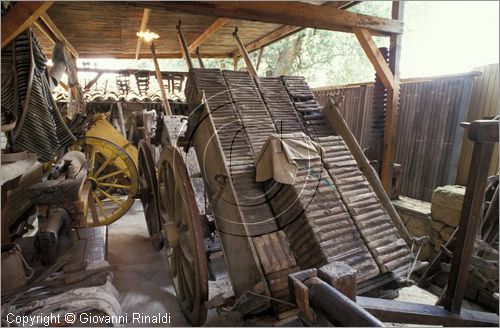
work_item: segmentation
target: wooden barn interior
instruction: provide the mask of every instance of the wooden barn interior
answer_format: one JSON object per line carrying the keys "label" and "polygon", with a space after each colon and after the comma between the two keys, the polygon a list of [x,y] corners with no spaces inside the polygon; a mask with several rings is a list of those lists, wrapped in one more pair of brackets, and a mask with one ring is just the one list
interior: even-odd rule
{"label": "wooden barn interior", "polygon": [[[400,69],[405,1],[392,1],[391,19],[349,11],[362,1],[2,1],[1,24],[1,227],[2,249],[1,282],[2,326],[399,326],[417,325],[448,326],[498,326],[499,197],[498,192],[499,79],[498,63],[462,74],[400,79]],[[303,76],[257,74],[265,48],[307,28],[354,34],[376,73],[373,82],[312,88]],[[142,60],[153,64],[151,69],[100,68],[77,64],[78,60],[95,58]],[[185,61],[185,71],[162,71],[160,62],[171,58]],[[375,37],[387,38],[390,47],[378,47]],[[221,58],[219,67],[208,61]]]}

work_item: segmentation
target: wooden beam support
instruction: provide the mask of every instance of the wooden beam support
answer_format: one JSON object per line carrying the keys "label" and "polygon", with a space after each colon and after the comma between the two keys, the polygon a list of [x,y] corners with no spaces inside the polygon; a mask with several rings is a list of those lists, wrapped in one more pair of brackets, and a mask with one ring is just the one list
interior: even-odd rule
{"label": "wooden beam support", "polygon": [[296,1],[281,1],[277,2],[267,1],[248,2],[244,1],[192,1],[188,2],[176,1],[160,2],[148,1],[146,2],[136,2],[132,4],[143,7],[163,9],[167,11],[244,20],[257,21],[278,24],[299,26],[338,31],[352,32],[352,28],[365,28],[377,35],[388,35],[403,33],[403,24],[395,20],[348,12],[343,10]]}
{"label": "wooden beam support", "polygon": [[372,38],[371,34],[368,30],[364,29],[352,28],[362,48],[375,69],[385,87],[388,91],[394,89],[394,77],[392,72],[383,55],[380,51]]}
{"label": "wooden beam support", "polygon": [[[381,181],[388,195],[392,195],[392,185],[393,167],[395,154],[396,142],[397,122],[399,106],[400,86],[399,76],[400,74],[399,70],[402,35],[394,35],[390,37],[389,62],[389,67],[391,70],[394,78],[393,83],[393,88],[387,92],[386,109],[384,129],[384,141],[381,168]],[[404,16],[404,1],[392,1],[392,18],[396,20],[402,20]]]}
{"label": "wooden beam support", "polygon": [[91,80],[85,85],[84,90],[89,90],[98,80],[104,73],[102,72],[98,72],[95,77]]}
{"label": "wooden beam support", "polygon": [[210,37],[214,34],[220,29],[227,23],[227,19],[225,18],[218,18],[189,45],[188,48],[191,53]]}
{"label": "wooden beam support", "polygon": [[[151,13],[151,9],[145,8],[143,12],[143,16],[142,17],[139,31],[142,32],[146,31],[149,18]],[[135,54],[135,59],[138,60],[140,55],[141,48],[143,43],[143,38],[139,37],[138,38]]]}
{"label": "wooden beam support", "polygon": [[457,327],[464,326],[487,326],[498,327],[498,315],[491,313],[468,310],[464,309],[460,315],[451,313],[441,307],[437,306],[399,301],[357,296],[356,300],[359,305],[384,322],[409,323],[419,325],[434,325],[453,326]]}
{"label": "wooden beam support", "polygon": [[[102,52],[96,53],[80,52],[79,55],[83,58],[103,58],[126,59],[135,59],[135,53],[121,53],[109,52],[111,53]],[[183,54],[179,52],[177,53],[157,53],[156,58],[161,59],[183,59]],[[228,52],[229,53],[209,53],[203,52],[203,58],[233,58],[233,54]],[[141,53],[141,59],[151,59],[152,57],[151,53]],[[44,53],[48,58],[52,58],[50,53]],[[195,52],[190,55],[195,56]]]}
{"label": "wooden beam support", "polygon": [[463,204],[459,223],[456,235],[456,246],[453,252],[453,256],[445,294],[441,302],[445,309],[453,313],[460,314],[463,299],[467,283],[468,273],[474,251],[474,246],[478,229],[481,223],[483,208],[484,195],[493,149],[494,143],[498,142],[498,137],[499,123],[497,120],[487,121],[478,120],[471,123],[468,133],[469,138],[474,144]]}
{"label": "wooden beam support", "polygon": [[45,13],[43,13],[40,17],[39,21],[41,21],[50,32],[54,35],[55,39],[51,39],[55,42],[57,40],[63,43],[66,48],[69,52],[74,58],[78,58],[78,53],[75,48],[68,40],[50,17]]}
{"label": "wooden beam support", "polygon": [[186,61],[187,67],[188,65],[188,70],[191,70],[194,66],[192,62],[192,59],[190,55],[190,51],[189,50],[181,29],[181,22],[180,19],[178,23],[176,26],[178,37],[183,55],[183,57]]}
{"label": "wooden beam support", "polygon": [[[280,40],[290,35],[298,32],[306,28],[305,27],[301,27],[286,25],[284,25],[264,36],[250,43],[245,45],[245,47],[249,53],[255,51]],[[355,5],[361,1],[335,1],[333,2],[328,2],[322,5],[344,10]],[[238,48],[233,51],[233,56],[239,56],[239,50]]]}
{"label": "wooden beam support", "polygon": [[156,52],[153,40],[150,45],[152,56],[154,63],[156,75],[156,78],[158,82],[162,99],[164,107],[164,113],[167,115],[172,115],[171,109],[168,100],[163,81],[163,78],[160,69],[158,61],[156,56]]}
{"label": "wooden beam support", "polygon": [[256,65],[255,68],[256,71],[258,72],[260,64],[261,64],[261,62],[264,51],[264,49],[266,48],[262,47],[259,52]]}
{"label": "wooden beam support", "polygon": [[[148,72],[149,75],[156,75],[156,71],[147,70],[131,69],[110,69],[88,68],[77,68],[78,73],[79,72],[88,72],[101,73],[122,74],[126,74],[130,75],[134,74],[138,71],[144,72]],[[178,75],[187,76],[188,74],[187,72],[177,71],[161,71],[162,76],[163,75]]]}
{"label": "wooden beam support", "polygon": [[33,1],[22,1],[17,3],[1,18],[1,47],[2,49],[33,24],[55,1],[47,1],[43,2]]}
{"label": "wooden beam support", "polygon": [[248,73],[253,77],[257,77],[257,73],[255,68],[249,56],[249,55],[240,39],[237,34],[238,30],[238,28],[237,27],[233,33],[233,37],[236,39],[238,47],[245,62],[247,69]]}
{"label": "wooden beam support", "polygon": [[200,68],[205,68],[203,61],[201,56],[199,47],[197,47],[195,52],[200,66]]}
{"label": "wooden beam support", "polygon": [[233,57],[233,70],[236,71],[237,71],[238,67],[239,58],[237,57]]}

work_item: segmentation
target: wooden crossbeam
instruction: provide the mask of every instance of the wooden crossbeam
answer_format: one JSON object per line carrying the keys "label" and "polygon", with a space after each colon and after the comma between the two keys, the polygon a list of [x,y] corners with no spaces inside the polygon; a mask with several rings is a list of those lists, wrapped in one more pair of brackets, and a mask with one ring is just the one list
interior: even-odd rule
{"label": "wooden crossbeam", "polygon": [[360,44],[368,58],[374,67],[384,86],[388,90],[394,90],[394,77],[388,64],[372,38],[371,34],[368,30],[364,29],[352,28]]}
{"label": "wooden crossbeam", "polygon": [[[103,58],[126,59],[135,59],[135,53],[123,53],[109,52],[111,53],[103,52],[96,53],[94,52],[80,52],[79,55],[83,58]],[[156,56],[159,59],[183,59],[183,54],[179,52],[174,53],[157,53]],[[203,58],[233,58],[232,53],[219,53],[203,52]],[[152,58],[151,53],[142,53],[140,58]],[[47,58],[51,58],[51,53],[46,53]]]}
{"label": "wooden crossbeam", "polygon": [[197,37],[188,47],[189,51],[192,52],[194,51],[204,42],[211,36],[217,32],[220,29],[227,23],[227,19],[225,18],[217,18],[214,22]]}
{"label": "wooden crossbeam", "polygon": [[[290,35],[298,32],[306,28],[304,27],[292,26],[288,25],[284,25],[256,40],[244,46],[249,53],[250,53],[270,44],[278,41]],[[355,5],[361,1],[334,1],[332,2],[328,2],[322,5],[324,6],[328,6],[344,10]],[[235,49],[233,52],[233,56],[239,56],[239,49]]]}
{"label": "wooden crossbeam", "polygon": [[12,41],[20,34],[32,25],[55,1],[35,2],[37,1],[19,1],[1,19],[1,47],[2,49]]}
{"label": "wooden crossbeam", "polygon": [[148,8],[156,8],[173,12],[185,13],[208,16],[212,16],[244,20],[257,21],[278,24],[317,28],[329,30],[351,32],[353,27],[369,29],[374,35],[387,35],[403,33],[403,23],[395,20],[348,12],[343,10],[296,1],[281,1],[277,2],[269,1],[192,1],[188,2],[176,1],[157,2],[151,1],[145,2],[135,2],[130,4]]}
{"label": "wooden crossbeam", "polygon": [[[147,27],[147,26],[151,12],[151,9],[145,8],[143,14],[141,21],[140,28],[140,32],[146,31]],[[138,39],[135,54],[135,58],[136,60],[140,58],[139,57],[141,49],[143,43],[143,39],[140,37],[138,37]]]}
{"label": "wooden crossbeam", "polygon": [[63,43],[65,47],[68,51],[74,58],[78,58],[79,56],[76,50],[52,20],[46,13],[43,13],[35,23],[36,26],[53,42],[59,41]]}

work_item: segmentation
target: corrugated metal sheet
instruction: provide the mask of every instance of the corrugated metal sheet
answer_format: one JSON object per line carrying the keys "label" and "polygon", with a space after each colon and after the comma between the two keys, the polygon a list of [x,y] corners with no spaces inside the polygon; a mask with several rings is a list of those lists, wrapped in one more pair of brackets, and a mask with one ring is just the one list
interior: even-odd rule
{"label": "corrugated metal sheet", "polygon": [[[481,76],[475,79],[473,84],[468,114],[467,121],[493,117],[499,114],[499,80],[500,76],[498,63],[478,68],[475,70],[482,72]],[[456,180],[457,184],[465,185],[466,184],[469,167],[472,153],[473,143],[464,136]],[[489,172],[489,176],[497,173],[499,169],[499,162],[498,143],[495,148]]]}
{"label": "corrugated metal sheet", "polygon": [[[468,74],[406,80],[402,80],[401,87],[400,105],[395,162],[403,164],[401,193],[406,196],[427,201],[431,200],[433,190],[438,186],[454,183],[460,154],[460,146],[463,132],[458,123],[466,120],[467,111],[473,79],[478,73]],[[325,105],[330,95],[336,92],[342,92],[345,96],[345,100],[340,110],[363,149],[368,147],[372,111],[373,83],[362,84],[339,87],[323,88],[315,90],[315,95],[321,105]]]}

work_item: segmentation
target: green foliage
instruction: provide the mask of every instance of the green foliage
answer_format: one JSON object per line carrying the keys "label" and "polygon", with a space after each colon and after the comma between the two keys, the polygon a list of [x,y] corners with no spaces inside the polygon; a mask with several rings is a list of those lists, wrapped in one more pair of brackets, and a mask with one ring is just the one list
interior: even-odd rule
{"label": "green foliage", "polygon": [[[334,32],[308,28],[266,47],[259,72],[260,75],[280,75],[284,73],[279,58],[283,57],[283,53],[289,51],[298,38],[302,43],[299,54],[290,60],[288,74],[305,76],[311,86],[339,85],[373,80],[375,72],[354,35],[350,33]],[[365,1],[349,9],[349,11],[387,18],[391,13],[391,2],[385,1]],[[379,47],[389,46],[389,38],[375,37],[375,41]]]}

